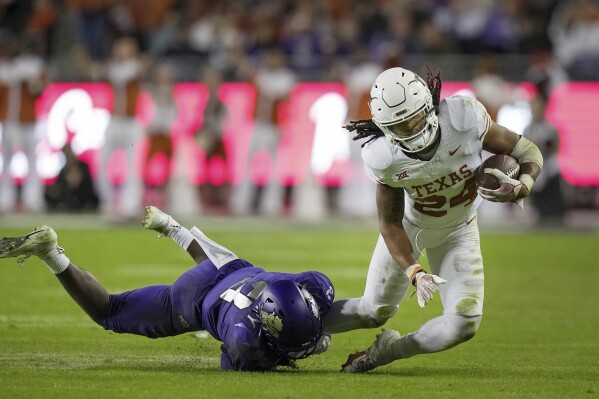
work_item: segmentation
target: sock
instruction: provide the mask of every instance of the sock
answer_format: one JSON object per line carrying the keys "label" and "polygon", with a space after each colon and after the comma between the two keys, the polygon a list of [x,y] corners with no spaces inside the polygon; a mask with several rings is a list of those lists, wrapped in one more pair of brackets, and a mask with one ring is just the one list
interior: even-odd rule
{"label": "sock", "polygon": [[70,259],[64,254],[64,250],[60,247],[56,246],[56,247],[52,249],[46,253],[38,256],[54,274],[58,274],[66,270],[70,263]]}
{"label": "sock", "polygon": [[[173,224],[169,223],[166,231],[166,235],[172,239],[180,246],[185,250],[187,250],[194,238],[188,229],[180,225],[173,219]],[[175,227],[170,225],[174,224],[178,225]]]}
{"label": "sock", "polygon": [[219,269],[226,264],[238,258],[236,255],[225,247],[215,242],[209,238],[200,230],[194,226],[191,231],[192,236],[196,240],[210,260],[215,265],[217,269]]}

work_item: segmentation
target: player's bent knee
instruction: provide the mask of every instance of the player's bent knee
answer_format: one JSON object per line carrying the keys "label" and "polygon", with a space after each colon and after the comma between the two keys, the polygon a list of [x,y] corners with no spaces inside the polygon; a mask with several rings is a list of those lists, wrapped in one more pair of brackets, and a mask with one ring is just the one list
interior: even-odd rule
{"label": "player's bent knee", "polygon": [[482,316],[468,317],[463,317],[456,314],[453,324],[454,328],[453,331],[454,333],[451,341],[452,345],[450,346],[454,346],[468,341],[474,337],[480,325],[481,320]]}
{"label": "player's bent knee", "polygon": [[389,319],[395,315],[398,309],[398,306],[390,305],[380,306],[372,308],[363,309],[361,308],[359,313],[364,323],[366,328],[375,328],[383,326]]}

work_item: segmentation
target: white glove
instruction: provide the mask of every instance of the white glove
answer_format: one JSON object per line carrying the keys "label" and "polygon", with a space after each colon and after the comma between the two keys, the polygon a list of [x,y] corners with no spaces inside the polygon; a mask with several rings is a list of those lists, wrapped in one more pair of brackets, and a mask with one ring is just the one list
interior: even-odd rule
{"label": "white glove", "polygon": [[481,187],[478,188],[478,192],[483,199],[494,202],[511,202],[516,201],[523,186],[523,183],[519,180],[513,179],[498,169],[492,168],[487,168],[483,171],[494,176],[499,180],[501,185],[498,189],[492,190]]}
{"label": "white glove", "polygon": [[412,292],[409,298],[411,298],[416,293],[419,306],[422,308],[432,299],[434,292],[438,291],[438,285],[448,283],[445,279],[438,277],[437,275],[429,274],[423,271],[421,271],[416,274],[415,279],[415,283],[416,291]]}
{"label": "white glove", "polygon": [[287,352],[287,356],[292,359],[301,359],[305,357],[306,353],[314,347],[314,351],[309,354],[311,355],[320,354],[326,352],[329,347],[331,342],[331,338],[330,334],[323,334],[315,344],[311,347],[305,350],[297,352]]}
{"label": "white glove", "polygon": [[313,354],[320,354],[326,352],[330,346],[331,340],[330,334],[323,334],[319,340],[316,345],[316,348]]}

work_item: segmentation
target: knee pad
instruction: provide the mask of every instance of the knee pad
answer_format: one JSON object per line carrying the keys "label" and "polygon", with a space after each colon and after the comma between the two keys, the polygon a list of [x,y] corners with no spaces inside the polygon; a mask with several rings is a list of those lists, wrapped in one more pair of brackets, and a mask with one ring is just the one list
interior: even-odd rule
{"label": "knee pad", "polygon": [[360,303],[358,313],[366,328],[374,328],[383,326],[387,321],[389,319],[395,315],[398,309],[398,305],[388,305],[374,306],[364,305]]}

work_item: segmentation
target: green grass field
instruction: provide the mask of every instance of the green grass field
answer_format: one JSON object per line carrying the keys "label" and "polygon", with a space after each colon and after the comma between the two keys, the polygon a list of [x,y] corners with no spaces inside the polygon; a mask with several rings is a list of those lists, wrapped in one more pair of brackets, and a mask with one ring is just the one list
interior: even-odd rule
{"label": "green grass field", "polygon": [[[154,340],[106,332],[87,318],[38,259],[31,259],[20,269],[13,259],[0,259],[0,398],[253,398],[576,398],[599,398],[599,233],[521,231],[513,234],[500,234],[482,231],[482,242],[486,280],[485,312],[480,330],[472,341],[448,351],[396,362],[365,375],[343,375],[338,371],[349,353],[370,346],[378,330],[362,330],[333,336],[333,345],[327,353],[301,361],[298,370],[286,369],[270,373],[220,372],[219,367],[219,343],[210,337],[201,339],[192,334]],[[316,268],[331,277],[337,289],[337,298],[361,295],[367,267],[376,238],[376,226],[354,223],[317,226],[296,225],[285,222],[260,222],[256,230],[251,223],[221,225],[214,221],[204,224],[206,233],[238,254],[267,269],[294,272]],[[192,264],[186,254],[168,239],[132,226],[86,229],[54,226],[71,260],[94,273],[110,292],[120,292],[144,285],[169,284]],[[397,316],[386,325],[405,334],[440,312],[439,298],[423,310],[412,300],[403,303]],[[0,236],[24,234],[32,227],[0,228]]]}

